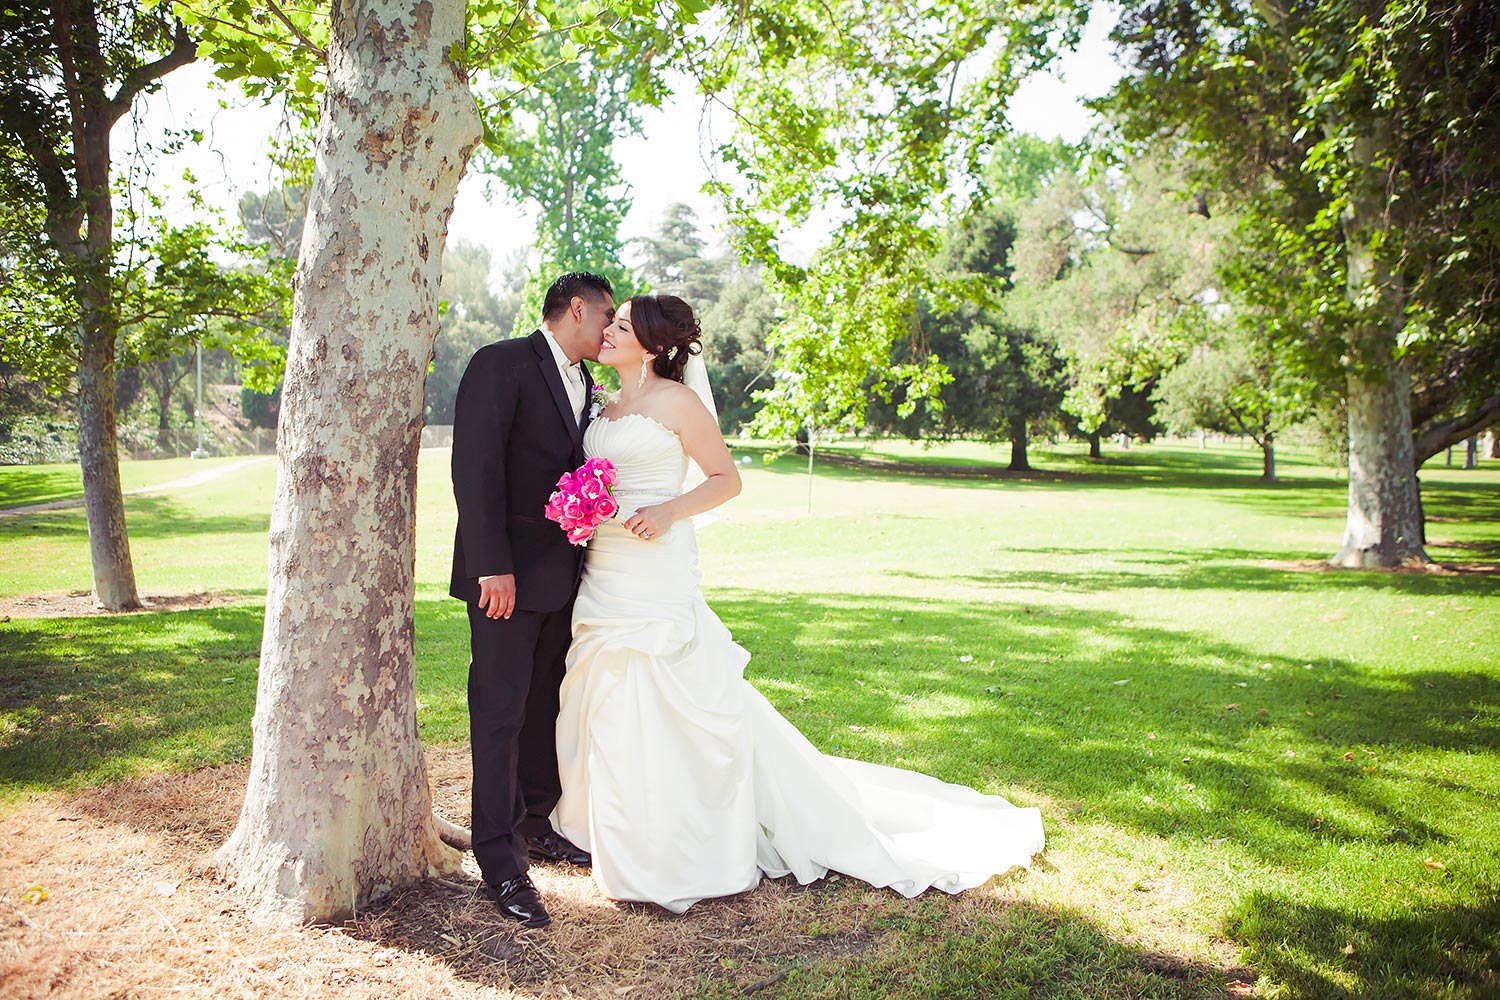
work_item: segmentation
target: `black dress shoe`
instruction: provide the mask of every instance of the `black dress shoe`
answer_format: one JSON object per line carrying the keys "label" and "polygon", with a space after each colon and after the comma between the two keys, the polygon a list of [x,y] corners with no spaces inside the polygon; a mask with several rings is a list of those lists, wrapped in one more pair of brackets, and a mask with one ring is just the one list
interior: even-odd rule
{"label": "black dress shoe", "polygon": [[496,884],[486,884],[486,892],[496,904],[502,915],[529,928],[543,927],[549,924],[551,919],[537,890],[527,874],[519,875]]}
{"label": "black dress shoe", "polygon": [[579,867],[591,867],[591,855],[574,844],[565,837],[554,831],[549,831],[539,836],[527,838],[528,851],[531,856],[542,860],[559,861]]}

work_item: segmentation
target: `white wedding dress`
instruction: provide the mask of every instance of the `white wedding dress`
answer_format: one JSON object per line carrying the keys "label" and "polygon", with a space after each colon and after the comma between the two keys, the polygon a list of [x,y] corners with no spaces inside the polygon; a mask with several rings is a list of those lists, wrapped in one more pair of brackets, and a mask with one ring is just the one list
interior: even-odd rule
{"label": "white wedding dress", "polygon": [[632,511],[679,495],[688,463],[676,434],[647,416],[594,419],[585,434],[586,453],[615,463],[620,516],[602,525],[588,545],[585,573],[576,603],[557,731],[562,797],[551,819],[558,830],[593,855],[593,874],[604,895],[620,900],[647,901],[680,913],[699,900],[750,890],[765,876],[793,874],[804,884],[834,870],[912,897],[931,886],[955,893],[1029,861],[1045,842],[1038,811],[917,773],[821,754],[742,677],[749,658],[700,596],[696,538],[691,522],[680,522],[659,539],[641,541],[622,527]]}

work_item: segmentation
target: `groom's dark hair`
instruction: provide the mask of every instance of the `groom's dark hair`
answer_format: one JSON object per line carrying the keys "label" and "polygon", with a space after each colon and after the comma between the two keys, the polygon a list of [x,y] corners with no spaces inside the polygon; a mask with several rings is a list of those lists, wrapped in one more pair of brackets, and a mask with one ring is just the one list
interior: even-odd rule
{"label": "groom's dark hair", "polygon": [[587,272],[569,272],[557,278],[548,289],[543,306],[543,318],[548,321],[558,319],[567,310],[575,296],[600,299],[607,297],[613,299],[613,290],[611,284],[605,277]]}

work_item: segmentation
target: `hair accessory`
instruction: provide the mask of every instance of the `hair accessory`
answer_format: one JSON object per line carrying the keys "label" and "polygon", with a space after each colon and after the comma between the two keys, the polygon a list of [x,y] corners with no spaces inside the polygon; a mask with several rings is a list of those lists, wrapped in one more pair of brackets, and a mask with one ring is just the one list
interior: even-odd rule
{"label": "hair accessory", "polygon": [[678,345],[674,345],[668,350],[667,355],[668,359],[674,359],[678,349]]}

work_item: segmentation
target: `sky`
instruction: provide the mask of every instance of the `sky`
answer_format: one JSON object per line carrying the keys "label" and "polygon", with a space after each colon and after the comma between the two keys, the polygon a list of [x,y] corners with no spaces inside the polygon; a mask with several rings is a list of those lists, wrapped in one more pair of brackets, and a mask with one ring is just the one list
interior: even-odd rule
{"label": "sky", "polygon": [[[146,97],[117,127],[113,142],[125,160],[143,139],[158,144],[170,130],[201,129],[205,139],[173,155],[152,159],[151,189],[166,196],[171,216],[187,215],[187,193],[190,187],[235,221],[237,200],[246,191],[267,191],[278,182],[278,173],[265,155],[267,140],[279,128],[279,111],[246,99],[213,79],[210,66],[200,61],[171,73],[160,92]],[[671,203],[685,202],[693,207],[711,242],[717,241],[713,228],[724,219],[713,200],[699,190],[710,177],[705,151],[714,130],[723,138],[726,126],[705,111],[701,100],[684,81],[664,107],[641,112],[642,133],[618,141],[614,150],[633,203],[620,231],[623,242],[653,234]],[[1077,141],[1090,129],[1094,119],[1080,101],[1105,93],[1121,73],[1107,43],[1108,18],[1094,18],[1077,51],[1060,59],[1052,71],[1024,81],[1011,103],[1010,120],[1016,130]],[[488,247],[497,269],[530,246],[535,235],[535,214],[490,188],[484,176],[471,170],[461,182],[450,226],[450,240],[464,240]],[[195,177],[192,186],[182,178],[186,170]]]}

